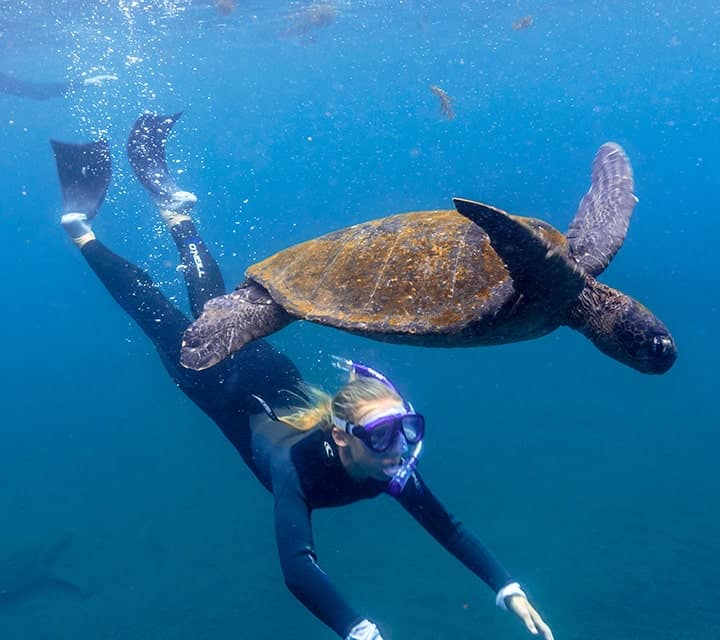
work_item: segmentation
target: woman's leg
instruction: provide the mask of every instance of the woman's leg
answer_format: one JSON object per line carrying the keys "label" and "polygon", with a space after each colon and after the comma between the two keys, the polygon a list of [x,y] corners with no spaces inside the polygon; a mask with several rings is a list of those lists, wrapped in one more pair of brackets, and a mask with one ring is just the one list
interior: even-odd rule
{"label": "woman's leg", "polygon": [[104,199],[111,175],[111,162],[107,142],[102,140],[88,144],[72,144],[52,141],[63,198],[63,215],[61,220],[63,227],[118,304],[135,320],[157,348],[166,365],[179,369],[179,357],[182,334],[188,323],[188,319],[170,303],[146,273],[112,252],[95,238],[91,223]]}
{"label": "woman's leg", "polygon": [[158,203],[160,214],[166,222],[179,254],[191,311],[194,318],[199,317],[206,302],[210,299],[225,294],[225,283],[217,263],[199,234],[190,216],[196,200],[195,196],[188,192],[182,191],[175,194],[180,202]]}
{"label": "woman's leg", "polygon": [[[130,134],[127,147],[128,157],[137,177],[159,210],[170,231],[180,255],[192,313],[197,318],[208,300],[225,293],[225,285],[218,266],[207,247],[198,234],[190,215],[197,201],[195,195],[179,188],[168,169],[165,150],[168,138],[180,114],[168,115],[144,114],[136,121]],[[236,354],[204,372],[195,372],[195,380],[202,384],[213,375],[221,386],[207,401],[221,404],[210,411],[227,436],[235,443],[230,433],[239,414],[258,411],[259,407],[250,394],[266,396],[268,400],[276,401],[280,390],[293,388],[300,379],[298,372],[291,360],[263,340],[257,340]]]}
{"label": "woman's leg", "polygon": [[134,320],[153,343],[167,365],[172,365],[175,370],[178,366],[182,335],[189,321],[163,294],[147,273],[110,250],[97,239],[91,238],[80,247],[81,253],[110,294],[124,311]]}
{"label": "woman's leg", "polygon": [[160,215],[166,222],[177,247],[182,263],[182,269],[187,289],[192,315],[197,318],[208,300],[225,293],[225,285],[217,264],[199,235],[190,217],[197,200],[195,195],[179,188],[167,167],[165,147],[172,128],[179,117],[180,113],[172,115],[143,114],[135,123],[129,137],[127,147],[128,157],[137,177],[159,210]]}
{"label": "woman's leg", "polygon": [[[208,371],[198,372],[184,369],[179,363],[182,335],[189,322],[183,313],[173,306],[145,272],[108,249],[95,236],[90,224],[103,201],[110,178],[110,158],[106,142],[101,141],[86,145],[53,143],[63,195],[63,227],[113,298],[137,323],[154,344],[168,372],[189,398],[214,420],[232,443],[249,462],[251,456],[247,415],[261,410],[251,394],[261,395],[271,402],[276,401],[280,390],[293,387],[299,379],[299,374],[291,361],[265,341],[257,341]],[[193,312],[198,313],[209,298],[224,293],[224,284],[217,265],[194,228],[189,213],[196,200],[192,194],[180,191],[158,167],[157,162],[165,163],[163,156],[154,159],[156,171],[139,176],[156,201],[176,243],[185,269],[184,273]],[[159,194],[150,189],[156,179],[165,191]],[[175,119],[162,120],[166,134]]]}
{"label": "woman's leg", "polygon": [[[260,407],[250,394],[262,395],[269,401],[278,402],[280,389],[293,389],[299,382],[299,374],[292,361],[264,340],[257,340],[229,358],[205,371],[199,372],[183,369],[186,376],[191,376],[201,384],[207,384],[207,380],[217,380],[220,387],[213,397],[206,400],[215,407],[210,412],[228,438],[241,450],[236,438],[238,414],[256,412]],[[223,279],[218,266],[207,247],[199,236],[189,214],[195,202],[194,196],[190,200],[188,192],[179,192],[188,202],[171,210],[159,205],[161,215],[167,223],[180,255],[192,313],[197,318],[208,300],[225,292]],[[185,390],[191,397],[193,392]]]}

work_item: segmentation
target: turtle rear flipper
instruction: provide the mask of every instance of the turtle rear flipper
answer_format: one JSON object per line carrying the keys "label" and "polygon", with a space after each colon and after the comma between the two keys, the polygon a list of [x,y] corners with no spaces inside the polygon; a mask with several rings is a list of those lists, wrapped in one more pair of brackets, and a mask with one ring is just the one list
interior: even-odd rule
{"label": "turtle rear flipper", "polygon": [[181,111],[170,116],[158,115],[147,113],[139,117],[135,123],[130,134],[127,145],[127,151],[130,162],[136,175],[146,190],[156,198],[163,199],[168,197],[180,190],[170,175],[166,162],[165,147],[170,131],[181,115]]}
{"label": "turtle rear flipper", "polygon": [[572,256],[585,272],[595,277],[602,273],[624,242],[632,213],[638,200],[634,193],[633,173],[629,160],[621,146],[615,143],[609,142],[602,145],[593,160],[591,186],[581,201],[575,216],[568,229],[567,236]]}
{"label": "turtle rear flipper", "polygon": [[495,251],[505,264],[512,278],[516,290],[530,300],[547,300],[550,307],[563,308],[575,300],[586,284],[585,277],[567,257],[545,240],[529,226],[499,209],[473,201],[457,198],[452,199],[458,212],[474,222],[486,232]]}
{"label": "turtle rear flipper", "polygon": [[207,302],[200,317],[185,330],[183,337],[180,362],[182,366],[194,370],[204,370],[216,364],[251,341],[263,337],[281,329],[292,321],[293,317],[271,298],[265,289],[256,283],[250,281],[242,284],[232,293],[214,298]]}
{"label": "turtle rear flipper", "polygon": [[84,213],[88,221],[95,216],[105,197],[111,175],[111,159],[107,141],[103,140],[82,144],[67,143],[50,140],[54,152],[61,187],[63,203],[63,213]]}

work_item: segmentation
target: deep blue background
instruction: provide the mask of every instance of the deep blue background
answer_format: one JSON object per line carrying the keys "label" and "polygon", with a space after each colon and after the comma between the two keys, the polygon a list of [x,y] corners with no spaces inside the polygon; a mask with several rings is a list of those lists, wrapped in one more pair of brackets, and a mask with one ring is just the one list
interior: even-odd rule
{"label": "deep blue background", "polygon": [[[632,160],[639,200],[625,246],[601,279],[645,302],[671,327],[679,346],[678,364],[664,377],[645,377],[605,357],[581,336],[564,328],[538,341],[498,347],[447,351],[393,347],[298,322],[275,337],[312,382],[337,385],[327,357],[334,352],[364,360],[387,372],[430,420],[423,474],[451,509],[473,527],[524,582],[559,640],[720,638],[720,525],[718,480],[718,274],[717,257],[720,114],[720,11],[715,2],[338,2],[333,23],[301,34],[302,3],[244,2],[226,18],[204,2],[40,2],[0,0],[0,68],[28,79],[53,80],[100,72],[117,73],[117,83],[42,102],[0,95],[0,228],[3,282],[0,484],[0,586],[7,556],[32,544],[48,544],[68,530],[75,540],[57,570],[98,593],[83,601],[52,592],[0,611],[0,638],[136,639],[333,638],[285,591],[275,555],[271,502],[214,427],[168,380],[148,341],[112,302],[59,227],[60,199],[49,137],[78,142],[105,135],[113,148],[114,178],[94,230],[109,246],[144,267],[183,307],[186,303],[170,240],[129,168],[123,148],[132,122],[142,111],[184,112],[167,147],[180,184],[200,195],[197,216],[231,286],[249,263],[282,247],[355,222],[406,210],[449,207],[451,195],[480,199],[516,213],[542,217],[564,230],[588,185],[591,157],[606,139],[621,143]],[[315,515],[320,562],[355,605],[380,624],[386,639],[525,638],[521,625],[493,607],[492,594],[385,499]],[[429,84],[439,85],[455,98],[456,120],[442,120]],[[532,27],[514,32],[512,22],[530,13]]]}

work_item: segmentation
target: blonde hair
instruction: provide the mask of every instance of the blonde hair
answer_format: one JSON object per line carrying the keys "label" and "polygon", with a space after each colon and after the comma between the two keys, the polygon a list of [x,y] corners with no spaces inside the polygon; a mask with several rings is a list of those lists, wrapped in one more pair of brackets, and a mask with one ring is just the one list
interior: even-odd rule
{"label": "blonde hair", "polygon": [[295,398],[299,399],[305,404],[293,407],[293,411],[288,415],[281,418],[282,422],[300,431],[306,431],[318,426],[328,431],[332,429],[333,425],[332,419],[333,415],[343,420],[352,421],[358,413],[358,409],[365,403],[388,398],[395,400],[402,403],[403,399],[393,390],[380,381],[373,378],[358,376],[353,373],[349,381],[332,397],[319,387],[303,383],[298,386],[298,392],[293,394]]}

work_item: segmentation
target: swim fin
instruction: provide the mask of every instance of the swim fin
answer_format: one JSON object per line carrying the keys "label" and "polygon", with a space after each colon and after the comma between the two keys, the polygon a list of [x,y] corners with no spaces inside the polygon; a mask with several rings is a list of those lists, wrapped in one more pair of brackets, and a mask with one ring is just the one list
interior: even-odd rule
{"label": "swim fin", "polygon": [[84,213],[89,221],[95,216],[105,197],[112,172],[109,148],[107,141],[103,139],[95,142],[79,144],[61,142],[54,140],[50,141],[54,152],[60,181],[63,201],[63,213]]}
{"label": "swim fin", "polygon": [[164,199],[169,197],[180,190],[170,175],[167,167],[165,155],[165,145],[171,129],[183,112],[179,112],[170,116],[156,115],[148,113],[144,114],[137,119],[130,134],[127,145],[127,151],[130,162],[136,175],[145,188],[155,198]]}

